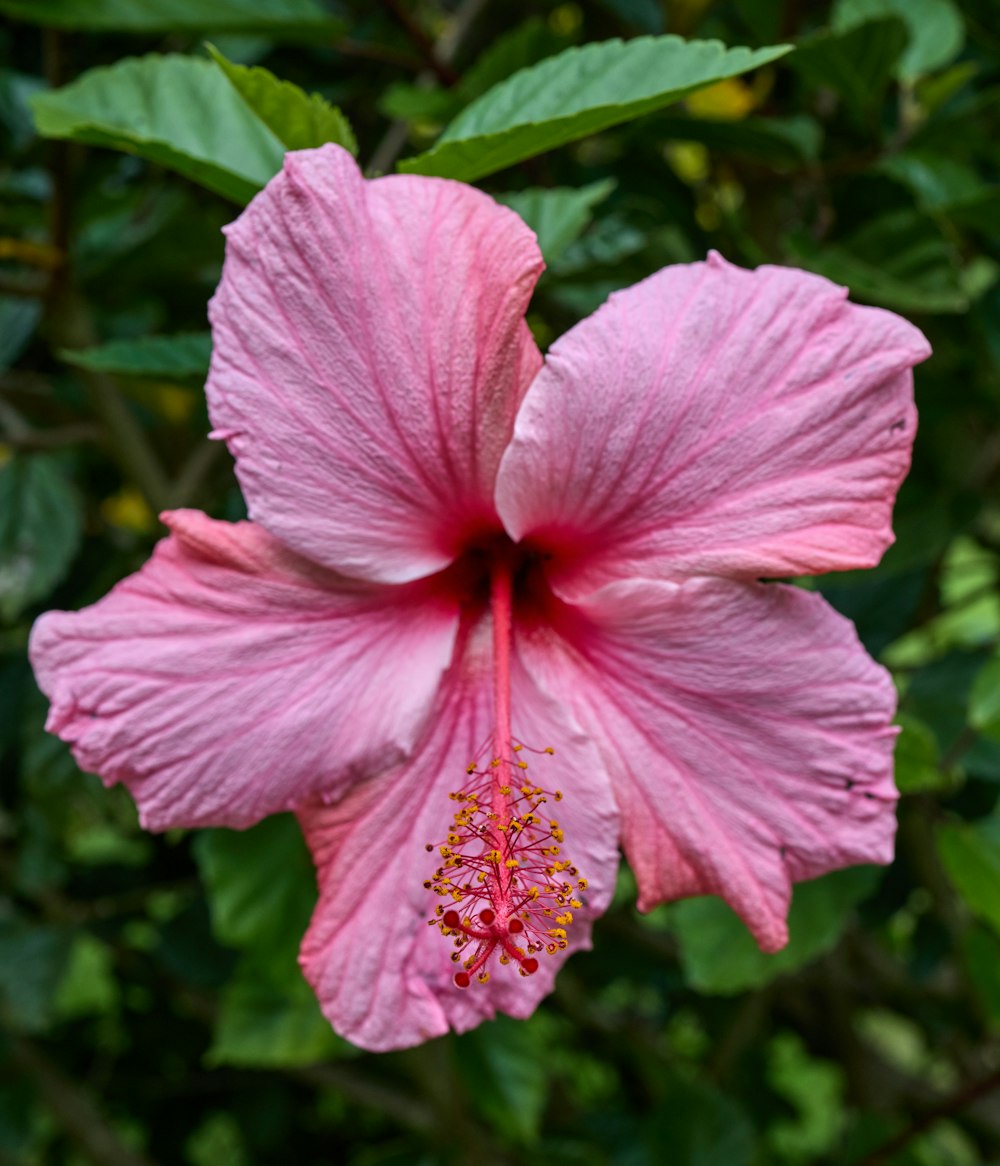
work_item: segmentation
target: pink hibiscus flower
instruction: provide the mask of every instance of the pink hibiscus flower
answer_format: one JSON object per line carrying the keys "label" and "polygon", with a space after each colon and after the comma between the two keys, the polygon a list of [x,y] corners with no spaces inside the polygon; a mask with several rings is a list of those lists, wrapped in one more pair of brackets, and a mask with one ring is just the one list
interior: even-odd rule
{"label": "pink hibiscus flower", "polygon": [[216,346],[207,391],[216,435],[229,442],[252,521],[229,524],[186,510],[163,516],[171,531],[144,568],[86,611],[43,615],[32,634],[32,662],[52,705],[48,727],[71,743],[80,765],[132,790],[145,827],[246,826],[275,811],[296,810],[318,867],[320,897],[300,958],[328,1018],[346,1038],[372,1050],[402,1047],[502,1012],[528,1016],[611,897],[620,841],[638,880],[641,910],[684,895],[721,894],[769,952],[784,945],[791,884],[855,862],[890,862],[894,827],[892,683],[859,645],[853,627],[816,594],[759,578],[873,566],[891,541],[890,512],[915,433],[911,367],[930,353],[921,332],[890,312],[848,304],[843,290],[812,274],[772,266],[746,272],[720,259],[665,269],[611,299],[554,345],[544,364],[523,318],[542,264],[535,238],[516,215],[464,184],[404,175],[365,181],[346,152],[332,146],[287,156],[284,169],[229,230],[224,277],[210,309]]}

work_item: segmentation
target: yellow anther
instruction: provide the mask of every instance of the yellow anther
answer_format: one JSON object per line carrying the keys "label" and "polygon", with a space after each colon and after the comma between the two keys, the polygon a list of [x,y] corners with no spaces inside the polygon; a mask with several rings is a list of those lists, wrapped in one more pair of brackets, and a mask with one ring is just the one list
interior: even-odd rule
{"label": "yellow anther", "polygon": [[501,764],[501,758],[495,758],[491,760],[490,764],[492,768],[498,768]]}
{"label": "yellow anther", "polygon": [[505,865],[507,869],[517,869],[520,865],[519,860],[512,858],[506,860]]}
{"label": "yellow anther", "polygon": [[563,796],[561,791],[557,790],[554,793],[554,798],[557,802],[561,801]]}
{"label": "yellow anther", "polygon": [[575,909],[582,909],[582,901],[575,899],[569,899],[569,906]]}
{"label": "yellow anther", "polygon": [[545,747],[543,750],[544,753],[550,755],[554,755],[555,751],[553,747]]}
{"label": "yellow anther", "polygon": [[480,984],[485,984],[489,982],[490,976],[488,971],[483,970],[478,974],[477,979]]}
{"label": "yellow anther", "polygon": [[528,768],[528,763],[520,759],[517,763],[518,768],[525,770]]}
{"label": "yellow anther", "polygon": [[577,885],[578,889],[583,890],[587,890],[589,885],[587,879],[582,878],[578,880]]}
{"label": "yellow anther", "polygon": [[522,751],[524,746],[521,744],[515,744],[513,747],[513,751],[518,752]]}
{"label": "yellow anther", "polygon": [[567,925],[571,924],[573,920],[573,916],[571,912],[567,911],[556,917],[556,922],[562,925]]}
{"label": "yellow anther", "polygon": [[504,797],[510,796],[511,792],[511,787],[507,785],[503,785],[499,787],[499,793]]}

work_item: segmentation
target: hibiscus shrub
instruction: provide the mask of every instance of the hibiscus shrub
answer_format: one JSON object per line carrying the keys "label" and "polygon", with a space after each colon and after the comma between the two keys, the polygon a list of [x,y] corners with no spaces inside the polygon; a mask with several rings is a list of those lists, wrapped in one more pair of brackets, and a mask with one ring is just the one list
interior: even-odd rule
{"label": "hibiscus shrub", "polygon": [[1000,25],[995,0],[384,0],[0,0],[0,701],[4,902],[0,925],[0,1160],[17,1164],[514,1163],[703,1166],[964,1166],[1000,1160],[1000,807]]}

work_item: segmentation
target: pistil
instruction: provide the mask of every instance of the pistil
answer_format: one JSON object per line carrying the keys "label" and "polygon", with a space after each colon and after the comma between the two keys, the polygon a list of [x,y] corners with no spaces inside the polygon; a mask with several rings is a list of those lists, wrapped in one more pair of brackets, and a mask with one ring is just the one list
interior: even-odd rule
{"label": "pistil", "polygon": [[490,611],[492,624],[494,729],[483,751],[467,766],[465,787],[449,795],[458,805],[446,841],[426,848],[438,851],[443,862],[424,885],[453,905],[439,905],[429,923],[454,941],[453,962],[463,965],[453,978],[457,987],[468,988],[473,978],[484,984],[489,978],[488,962],[496,952],[500,964],[515,964],[522,975],[531,975],[538,969],[538,953],[554,954],[568,946],[566,929],[583,903],[576,897],[587,885],[570,861],[561,857],[563,831],[543,807],[562,798],[562,792],[543,789],[529,776],[527,754],[554,755],[553,747],[533,750],[512,737],[511,668],[514,586],[511,559],[498,553],[491,569]]}

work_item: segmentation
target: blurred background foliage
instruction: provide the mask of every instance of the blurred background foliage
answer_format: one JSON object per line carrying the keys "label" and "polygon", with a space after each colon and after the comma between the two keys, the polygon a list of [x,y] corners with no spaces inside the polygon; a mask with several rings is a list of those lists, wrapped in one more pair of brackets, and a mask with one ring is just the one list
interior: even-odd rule
{"label": "blurred background foliage", "polygon": [[[28,1164],[488,1164],[967,1166],[1000,1161],[1000,336],[1000,11],[997,0],[598,0],[557,4],[524,0],[0,0],[0,864],[0,1163]],[[204,312],[223,260],[222,226],[280,164],[282,149],[353,137],[370,172],[402,167],[474,177],[536,227],[549,262],[529,318],[543,347],[617,288],[714,247],[736,262],[797,264],[848,285],[856,299],[906,313],[928,333],[936,354],[917,374],[921,432],[897,513],[898,540],[878,570],[811,581],[856,622],[868,648],[894,670],[901,694],[899,845],[892,868],[844,871],[796,889],[789,949],[765,958],[721,902],[697,899],[638,916],[628,872],[589,952],[572,958],[553,996],[530,1022],[498,1021],[402,1054],[364,1055],[332,1035],[294,963],[315,895],[310,865],[292,819],[276,817],[245,833],[144,835],[127,794],[78,771],[64,745],[43,733],[45,708],[26,663],[28,628],[40,609],[88,604],[148,557],[163,506],[194,505],[232,519],[243,512],[225,449],[210,443],[202,386],[210,348]],[[722,40],[729,47],[794,44],[793,53],[695,61],[695,92],[673,101],[691,52],[635,41],[624,72],[600,71],[593,93],[568,74],[518,129],[519,92],[494,100],[505,77],[580,44],[666,34]]]}

